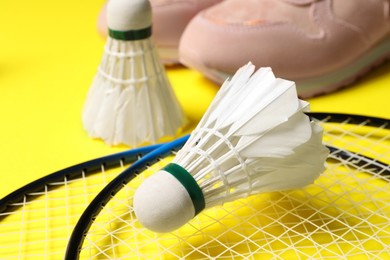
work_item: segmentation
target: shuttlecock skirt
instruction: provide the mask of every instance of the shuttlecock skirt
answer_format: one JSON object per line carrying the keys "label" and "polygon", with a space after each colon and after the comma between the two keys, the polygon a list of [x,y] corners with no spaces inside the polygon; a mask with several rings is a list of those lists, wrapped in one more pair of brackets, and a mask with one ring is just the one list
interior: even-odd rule
{"label": "shuttlecock skirt", "polygon": [[108,38],[105,48],[102,61],[89,92],[84,106],[82,119],[84,127],[91,137],[100,138],[110,145],[123,144],[135,146],[145,143],[154,143],[166,136],[175,136],[184,122],[184,115],[165,73],[165,70],[159,59],[154,46],[150,38],[140,40],[126,41]]}

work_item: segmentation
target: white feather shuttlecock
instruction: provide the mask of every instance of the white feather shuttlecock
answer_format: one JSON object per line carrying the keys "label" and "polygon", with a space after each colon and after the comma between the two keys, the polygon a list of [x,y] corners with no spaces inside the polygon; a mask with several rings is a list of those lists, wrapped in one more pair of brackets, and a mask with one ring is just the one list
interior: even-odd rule
{"label": "white feather shuttlecock", "polygon": [[179,129],[183,126],[185,119],[183,112],[168,80],[163,66],[159,58],[151,38],[152,15],[149,0],[112,0],[108,2],[107,15],[109,30],[109,34],[100,66],[87,96],[83,111],[82,119],[84,127],[91,137],[100,138],[110,145],[123,144],[135,146],[145,143],[154,143],[163,137],[176,135]]}
{"label": "white feather shuttlecock", "polygon": [[303,113],[308,110],[308,103],[298,99],[294,82],[275,78],[270,68],[261,68],[254,74],[255,67],[250,63],[239,70],[231,80],[224,83],[211,105],[183,148],[178,152],[173,162],[144,181],[137,190],[134,197],[134,209],[139,221],[146,227],[157,232],[169,232],[185,224],[203,209],[258,193],[299,188],[312,183],[323,172],[328,150],[322,143],[322,128]]}

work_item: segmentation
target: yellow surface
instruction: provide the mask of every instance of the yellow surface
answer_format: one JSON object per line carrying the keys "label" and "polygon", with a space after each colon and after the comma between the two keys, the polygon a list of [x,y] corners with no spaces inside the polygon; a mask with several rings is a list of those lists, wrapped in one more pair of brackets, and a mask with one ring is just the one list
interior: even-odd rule
{"label": "yellow surface", "polygon": [[[4,0],[0,9],[0,143],[1,150],[0,187],[0,197],[29,182],[61,168],[93,158],[125,149],[125,147],[110,147],[98,140],[91,140],[82,128],[80,117],[84,99],[101,58],[104,42],[96,33],[96,18],[103,0],[90,0],[78,1],[74,0],[60,1],[39,0],[31,1],[18,1]],[[311,99],[312,111],[331,111],[390,117],[390,64],[376,70],[352,87],[327,96]],[[198,73],[182,67],[168,68],[168,75],[187,115],[194,124],[199,120],[218,88]]]}

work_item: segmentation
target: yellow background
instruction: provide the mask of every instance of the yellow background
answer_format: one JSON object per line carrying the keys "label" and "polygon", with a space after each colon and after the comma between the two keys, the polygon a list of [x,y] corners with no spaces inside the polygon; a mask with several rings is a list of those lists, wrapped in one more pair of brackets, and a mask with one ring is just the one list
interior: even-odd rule
{"label": "yellow background", "polygon": [[[104,42],[96,33],[96,19],[103,0],[81,0],[52,1],[46,0],[25,1],[3,0],[0,9],[0,165],[0,197],[29,182],[54,171],[86,160],[126,149],[126,147],[110,147],[98,140],[91,140],[84,131],[81,124],[81,111],[85,97],[101,59]],[[390,118],[390,63],[377,69],[349,88],[326,96],[310,99],[312,111],[321,111],[344,112],[386,117]],[[200,74],[182,67],[167,68],[168,75],[188,117],[194,125],[200,118],[219,87],[207,80]]]}

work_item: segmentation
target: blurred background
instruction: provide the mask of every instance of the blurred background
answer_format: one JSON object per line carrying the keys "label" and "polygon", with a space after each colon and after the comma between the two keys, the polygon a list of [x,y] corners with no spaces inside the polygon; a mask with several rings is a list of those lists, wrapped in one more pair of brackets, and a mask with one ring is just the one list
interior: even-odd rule
{"label": "blurred background", "polygon": [[[83,0],[51,1],[47,0],[21,1],[3,0],[0,10],[0,161],[0,198],[19,187],[49,173],[86,160],[127,149],[125,146],[110,147],[100,140],[89,138],[81,124],[81,112],[85,98],[100,62],[105,41],[97,34],[96,23],[97,17],[104,0]],[[390,64],[386,63],[351,86],[335,93],[324,96],[309,99],[312,111],[340,112],[385,117],[390,118]],[[219,86],[208,80],[199,73],[181,66],[167,67],[168,76],[190,122],[188,130],[197,123],[207,108]]]}

